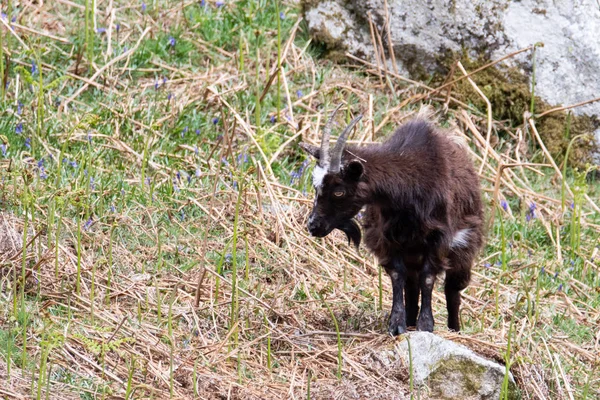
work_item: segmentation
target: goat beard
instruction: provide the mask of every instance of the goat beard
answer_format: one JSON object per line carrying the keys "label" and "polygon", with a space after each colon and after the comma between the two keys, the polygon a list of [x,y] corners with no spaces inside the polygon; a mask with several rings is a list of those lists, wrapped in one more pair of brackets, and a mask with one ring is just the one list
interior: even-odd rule
{"label": "goat beard", "polygon": [[348,239],[349,244],[352,242],[358,250],[361,240],[361,232],[360,228],[358,224],[355,220],[351,219],[346,221],[345,221],[336,227],[338,229],[344,232]]}

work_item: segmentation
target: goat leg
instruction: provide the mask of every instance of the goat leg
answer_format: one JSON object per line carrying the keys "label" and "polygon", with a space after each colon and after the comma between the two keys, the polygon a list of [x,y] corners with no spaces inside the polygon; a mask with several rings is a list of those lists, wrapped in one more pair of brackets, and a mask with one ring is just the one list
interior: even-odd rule
{"label": "goat leg", "polygon": [[426,261],[420,274],[419,279],[419,283],[421,291],[421,308],[417,323],[417,329],[420,331],[424,331],[433,332],[434,324],[431,301],[432,301],[432,293],[436,276],[431,265],[430,261]]}
{"label": "goat leg", "polygon": [[404,303],[404,292],[406,276],[406,268],[403,262],[399,260],[393,262],[391,267],[383,266],[391,279],[393,292],[393,299],[388,331],[389,330],[390,335],[395,336],[406,333],[406,315]]}
{"label": "goat leg", "polygon": [[420,285],[417,274],[408,272],[405,288],[405,299],[406,317],[407,327],[416,327],[417,318],[419,311],[419,305]]}

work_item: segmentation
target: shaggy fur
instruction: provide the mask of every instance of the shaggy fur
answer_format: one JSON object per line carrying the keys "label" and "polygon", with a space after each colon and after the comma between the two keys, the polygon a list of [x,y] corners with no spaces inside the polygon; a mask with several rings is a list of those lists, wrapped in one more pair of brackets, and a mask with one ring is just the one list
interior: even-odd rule
{"label": "shaggy fur", "polygon": [[[483,215],[478,178],[466,150],[449,136],[439,132],[425,120],[415,120],[400,127],[386,142],[363,147],[347,146],[343,154],[340,172],[325,174],[315,200],[315,205],[309,219],[309,231],[313,236],[324,237],[334,229],[342,229],[356,245],[360,243],[360,231],[353,219],[362,208],[366,207],[363,225],[366,247],[375,254],[392,280],[393,301],[389,330],[392,335],[404,333],[407,326],[416,326],[418,330],[433,331],[434,322],[431,307],[431,296],[436,277],[445,270],[445,291],[448,313],[448,328],[459,331],[460,291],[468,285],[473,261],[483,242]],[[320,158],[320,149],[303,143],[303,148],[315,157]],[[419,313],[419,296],[421,296],[421,308]]]}

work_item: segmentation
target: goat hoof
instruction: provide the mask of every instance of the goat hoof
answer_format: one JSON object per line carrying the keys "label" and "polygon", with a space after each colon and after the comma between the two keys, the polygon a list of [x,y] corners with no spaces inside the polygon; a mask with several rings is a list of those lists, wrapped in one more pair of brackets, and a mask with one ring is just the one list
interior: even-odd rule
{"label": "goat hoof", "polygon": [[407,331],[406,327],[401,325],[395,325],[397,326],[390,325],[388,330],[391,336],[397,336],[406,333]]}
{"label": "goat hoof", "polygon": [[433,319],[425,318],[419,318],[417,322],[417,329],[420,331],[433,332],[434,324]]}

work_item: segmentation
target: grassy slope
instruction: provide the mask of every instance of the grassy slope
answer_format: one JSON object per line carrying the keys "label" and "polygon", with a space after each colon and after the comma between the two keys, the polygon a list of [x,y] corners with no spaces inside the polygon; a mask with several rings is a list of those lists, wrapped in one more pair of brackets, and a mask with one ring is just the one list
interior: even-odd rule
{"label": "grassy slope", "polygon": [[[383,335],[391,295],[386,276],[380,290],[378,265],[365,250],[356,255],[339,233],[320,241],[307,237],[303,222],[311,203],[309,168],[295,145],[300,136],[317,141],[322,110],[344,99],[348,113],[364,112],[367,116],[353,138],[360,141],[379,140],[423,105],[420,101],[400,102],[428,92],[395,79],[383,82],[374,71],[334,65],[319,58],[319,49],[309,44],[303,23],[294,28],[299,12],[292,4],[278,7],[271,1],[226,1],[222,8],[213,3],[156,1],[139,2],[105,1],[88,13],[89,29],[85,30],[86,8],[59,1],[12,10],[19,25],[11,35],[3,28],[4,54],[10,54],[9,84],[0,104],[0,142],[6,146],[0,154],[0,375],[8,377],[2,395],[44,396],[48,388],[53,398],[107,398],[110,394],[134,398],[305,398],[309,389],[313,398],[345,397],[404,398],[408,394],[407,371],[385,371],[372,362],[371,350],[390,348],[394,340]],[[489,215],[496,215],[471,285],[465,292],[462,336],[445,332],[445,304],[438,291],[434,303],[438,332],[499,360],[509,360],[527,398],[595,398],[600,395],[597,363],[600,292],[598,241],[600,218],[582,194],[597,200],[600,187],[569,174],[568,184],[576,191],[575,201],[568,195],[562,213],[560,183],[551,167],[513,168],[501,183],[499,198],[508,200],[504,207],[491,205],[498,156],[510,164],[516,157],[546,163],[532,144],[510,146],[516,131],[496,124],[501,134],[482,173]],[[467,135],[478,166],[483,152],[475,132],[486,132],[484,112],[451,103],[450,111],[438,113],[443,126],[461,128]],[[268,84],[281,54],[284,75]],[[441,106],[433,96],[424,100],[441,110]]]}

